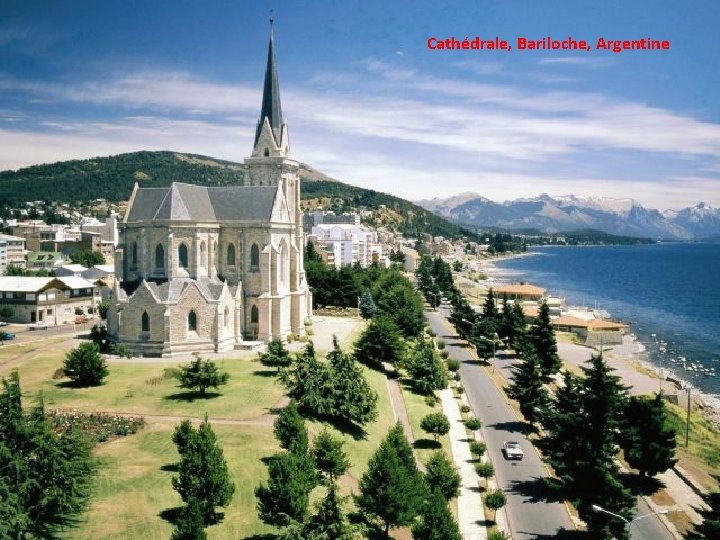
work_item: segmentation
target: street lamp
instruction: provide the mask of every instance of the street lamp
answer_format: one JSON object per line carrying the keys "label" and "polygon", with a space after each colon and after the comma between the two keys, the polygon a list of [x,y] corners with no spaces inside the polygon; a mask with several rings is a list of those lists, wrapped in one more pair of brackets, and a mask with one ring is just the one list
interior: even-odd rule
{"label": "street lamp", "polygon": [[438,303],[437,300],[439,293],[428,292],[428,294],[433,296],[434,298],[433,306],[432,306],[434,310],[437,310]]}
{"label": "street lamp", "polygon": [[591,507],[594,512],[599,513],[604,513],[620,519],[625,523],[626,527],[628,527],[633,523],[641,519],[649,517],[656,515],[665,515],[668,513],[668,509],[663,509],[636,517],[631,520],[629,520],[623,516],[612,512],[607,510],[596,504],[593,504]]}

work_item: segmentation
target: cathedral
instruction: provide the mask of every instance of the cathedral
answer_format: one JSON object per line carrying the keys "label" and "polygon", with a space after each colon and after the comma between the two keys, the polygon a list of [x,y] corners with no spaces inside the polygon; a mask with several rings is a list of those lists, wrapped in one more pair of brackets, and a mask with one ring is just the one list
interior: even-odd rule
{"label": "cathedral", "polygon": [[111,296],[107,319],[109,337],[136,354],[151,356],[171,356],[199,352],[217,352],[249,347],[254,342],[304,334],[304,322],[310,317],[312,302],[303,267],[303,234],[300,201],[299,163],[291,157],[287,124],[283,121],[273,40],[271,29],[261,111],[251,156],[245,159],[243,185],[228,187],[204,187],[181,183],[162,188],[142,188],[135,184],[120,231],[120,240],[115,259],[117,282]]}

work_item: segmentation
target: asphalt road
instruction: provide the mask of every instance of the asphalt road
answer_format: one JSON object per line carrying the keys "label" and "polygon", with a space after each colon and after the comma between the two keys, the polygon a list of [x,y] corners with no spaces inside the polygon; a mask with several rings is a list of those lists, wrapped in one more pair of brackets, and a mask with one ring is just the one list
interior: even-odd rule
{"label": "asphalt road", "polygon": [[[505,492],[507,499],[506,511],[513,540],[546,539],[554,538],[561,539],[580,538],[570,518],[564,503],[553,496],[552,492],[545,487],[542,479],[549,475],[538,453],[525,436],[525,424],[519,420],[507,402],[504,394],[488,376],[485,370],[474,357],[470,348],[458,338],[453,328],[447,320],[447,310],[440,308],[439,312],[428,312],[427,316],[431,326],[438,336],[444,339],[452,357],[461,361],[460,371],[463,385],[473,411],[482,423],[482,433],[488,447],[487,456],[493,464],[498,485]],[[630,524],[631,539],[638,540],[672,538],[657,517],[652,516]],[[504,441],[518,441],[525,453],[522,461],[506,461],[501,450]],[[493,360],[493,366],[507,378],[511,376],[512,359],[501,356]],[[650,510],[641,500],[636,515],[650,514]]]}

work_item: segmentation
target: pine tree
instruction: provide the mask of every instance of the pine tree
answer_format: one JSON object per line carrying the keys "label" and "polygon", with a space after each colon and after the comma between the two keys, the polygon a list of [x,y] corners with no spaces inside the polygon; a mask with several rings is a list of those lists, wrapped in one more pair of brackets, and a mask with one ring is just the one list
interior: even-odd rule
{"label": "pine tree", "polygon": [[267,352],[260,354],[259,359],[262,364],[269,367],[277,367],[278,374],[282,368],[287,368],[291,365],[292,359],[289,352],[285,347],[281,339],[275,338],[268,343]]}
{"label": "pine tree", "polygon": [[194,499],[190,499],[180,514],[175,524],[175,528],[170,540],[207,540],[204,518],[199,503]]}
{"label": "pine tree", "polygon": [[179,454],[183,456],[190,441],[195,432],[195,431],[189,419],[184,419],[179,425],[175,427],[172,438],[173,443],[175,443]]}
{"label": "pine tree", "polygon": [[548,403],[548,394],[542,383],[542,378],[536,354],[532,351],[524,357],[519,365],[514,368],[513,373],[513,380],[507,391],[508,396],[518,401],[521,412],[528,421],[532,423],[537,421]]}
{"label": "pine tree", "polygon": [[482,319],[498,320],[498,312],[493,291],[491,287],[488,291],[483,307]]}
{"label": "pine tree", "polygon": [[440,492],[447,501],[458,496],[461,483],[460,477],[454,465],[448,458],[442,450],[435,451],[427,463],[424,477],[430,491]]}
{"label": "pine tree", "polygon": [[371,387],[365,378],[361,367],[355,361],[352,355],[343,352],[340,348],[336,338],[333,338],[334,349],[328,355],[332,384],[332,413],[334,417],[359,425],[364,425],[373,420],[377,417],[377,394]]}
{"label": "pine tree", "polygon": [[303,523],[306,518],[310,492],[317,484],[317,477],[313,460],[309,453],[302,453],[280,452],[270,457],[267,462],[268,472],[268,478],[267,485],[262,484],[256,488],[255,495],[258,500],[257,506],[260,519],[265,523],[278,526],[285,526],[294,521]]}
{"label": "pine tree", "polygon": [[351,540],[354,536],[341,507],[341,500],[337,493],[337,487],[335,483],[331,482],[328,488],[326,496],[320,501],[316,508],[316,513],[306,521],[302,528],[302,536],[303,540]]}
{"label": "pine tree", "polygon": [[180,370],[177,376],[181,388],[197,390],[201,396],[205,396],[207,389],[211,387],[217,389],[221,385],[227,384],[229,377],[228,373],[220,370],[211,360],[204,360],[198,357],[189,364],[180,366]]}
{"label": "pine tree", "polygon": [[[419,512],[425,495],[424,482],[418,471],[410,449],[402,433],[402,426],[396,425],[389,433],[368,463],[368,468],[360,480],[360,494],[355,500],[361,511],[378,518],[382,524],[386,535],[391,527],[409,524]],[[398,436],[398,428],[402,439],[402,443]]]}
{"label": "pine tree", "polygon": [[371,367],[380,368],[383,362],[394,364],[401,360],[404,353],[404,349],[400,333],[394,322],[384,315],[380,315],[373,318],[356,343],[354,353],[357,360]]}
{"label": "pine tree", "polygon": [[334,437],[326,431],[322,431],[315,439],[313,447],[313,454],[316,468],[322,473],[326,474],[331,483],[346,472],[349,466],[349,462],[346,454],[343,449],[343,441]]}
{"label": "pine tree", "polygon": [[434,491],[429,495],[428,499],[423,506],[420,515],[420,520],[415,523],[412,528],[412,536],[414,540],[462,540],[459,528],[447,506],[447,502],[443,494],[438,491]]}
{"label": "pine tree", "polygon": [[377,312],[377,308],[373,300],[372,295],[369,289],[364,289],[359,299],[359,309],[361,316],[365,319],[369,319],[373,317]]}
{"label": "pine tree", "polygon": [[99,348],[97,344],[90,342],[85,342],[68,352],[65,359],[63,368],[64,374],[68,377],[78,386],[96,386],[100,385],[109,372],[105,361],[100,354]]}
{"label": "pine tree", "polygon": [[676,439],[676,431],[666,425],[667,415],[661,393],[652,400],[644,396],[639,397],[631,396],[625,409],[623,427],[621,431],[621,445],[624,451],[625,457],[630,466],[640,471],[641,475],[648,475],[653,476],[670,468],[678,461],[675,457]]}
{"label": "pine tree", "polygon": [[213,523],[216,518],[216,507],[228,505],[234,493],[234,488],[222,450],[217,443],[217,439],[206,417],[197,430],[192,427],[178,468],[179,476],[171,478],[173,487],[180,495],[183,501],[187,504],[192,500],[196,502],[202,515],[205,524]]}
{"label": "pine tree", "polygon": [[299,413],[295,402],[292,399],[289,404],[283,409],[275,420],[274,425],[274,435],[279,442],[281,447],[292,452],[305,453],[308,449],[308,435],[304,420]]}
{"label": "pine tree", "polygon": [[530,332],[530,338],[536,350],[540,363],[540,368],[544,377],[549,377],[558,372],[562,365],[557,350],[557,345],[554,332],[549,315],[549,307],[544,300],[540,307],[538,318],[533,325]]}

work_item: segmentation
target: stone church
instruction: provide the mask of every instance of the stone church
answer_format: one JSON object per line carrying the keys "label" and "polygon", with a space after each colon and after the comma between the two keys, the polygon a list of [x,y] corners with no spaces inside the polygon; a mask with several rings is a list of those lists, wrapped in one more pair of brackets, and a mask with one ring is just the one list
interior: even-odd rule
{"label": "stone church", "polygon": [[204,187],[181,183],[162,188],[142,188],[135,184],[120,231],[120,243],[116,252],[116,274],[119,278],[112,293],[107,323],[109,336],[135,353],[151,356],[173,356],[191,352],[224,351],[248,347],[252,341],[264,341],[304,333],[304,323],[311,314],[311,299],[303,267],[303,237],[300,195],[299,163],[291,157],[287,124],[283,121],[273,41],[271,30],[260,119],[257,126],[252,155],[244,160],[244,177],[242,185],[229,187]]}

